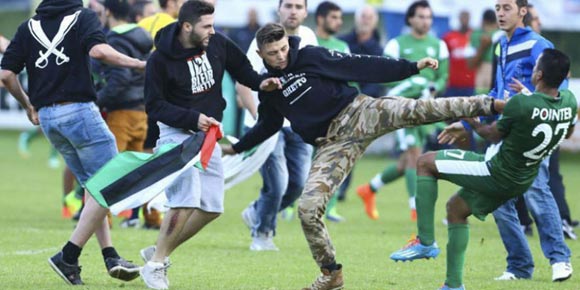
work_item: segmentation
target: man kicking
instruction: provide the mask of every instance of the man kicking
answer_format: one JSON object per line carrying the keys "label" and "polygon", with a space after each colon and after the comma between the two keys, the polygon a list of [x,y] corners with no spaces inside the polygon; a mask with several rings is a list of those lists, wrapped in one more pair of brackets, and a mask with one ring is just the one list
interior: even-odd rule
{"label": "man kicking", "polygon": [[[483,155],[461,150],[445,150],[427,153],[421,156],[418,162],[418,172],[417,189],[418,237],[403,248],[393,253],[390,257],[397,262],[436,257],[440,251],[434,239],[434,210],[437,197],[437,180],[442,178],[463,187],[447,203],[448,234],[447,255],[447,272],[445,284],[441,289],[465,289],[463,285],[463,264],[469,238],[467,219],[472,214],[480,220],[510,199],[526,192],[536,177],[542,160],[553,152],[563,140],[571,135],[577,118],[577,106],[575,96],[569,91],[558,92],[558,88],[567,75],[570,65],[570,60],[566,55],[556,49],[545,49],[538,59],[532,75],[532,82],[537,90],[530,96],[519,94],[512,97],[506,105],[501,119],[490,125],[484,125],[473,120],[467,120],[479,135],[501,145],[489,147],[500,150],[489,150]],[[440,142],[454,142],[457,135],[452,131],[444,131],[440,136]]]}
{"label": "man kicking", "polygon": [[414,62],[383,57],[347,54],[319,47],[309,46],[298,50],[300,38],[288,37],[281,24],[266,24],[257,33],[258,53],[263,59],[270,74],[279,78],[283,89],[270,92],[260,92],[259,121],[237,144],[223,146],[223,152],[227,154],[239,153],[250,149],[274,134],[281,128],[285,117],[290,121],[292,128],[304,141],[317,147],[306,185],[298,205],[298,212],[307,241],[316,262],[323,273],[311,286],[303,289],[343,289],[342,266],[336,262],[335,253],[323,220],[327,202],[371,141],[395,129],[460,117],[494,114],[503,109],[504,102],[487,97],[434,99],[418,100],[396,97],[372,98],[358,93],[357,89],[349,86],[348,81],[389,82],[404,79],[426,68],[437,68],[438,62],[428,57]]}

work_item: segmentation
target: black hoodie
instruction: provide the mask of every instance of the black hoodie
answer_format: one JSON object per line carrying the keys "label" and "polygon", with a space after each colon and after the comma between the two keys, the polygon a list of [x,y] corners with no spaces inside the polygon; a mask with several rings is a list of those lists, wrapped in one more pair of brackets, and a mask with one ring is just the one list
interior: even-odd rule
{"label": "black hoodie", "polygon": [[233,146],[236,152],[246,151],[265,140],[279,130],[282,126],[284,117],[290,121],[293,131],[300,135],[305,142],[314,145],[317,138],[326,136],[328,128],[332,120],[346,107],[351,103],[358,94],[357,89],[349,86],[348,81],[358,82],[362,81],[378,83],[401,80],[418,73],[417,63],[384,57],[341,53],[321,47],[309,46],[299,49],[299,38],[289,37],[290,50],[288,56],[288,66],[282,70],[277,70],[265,64],[270,74],[279,77],[283,84],[283,89],[270,92],[260,92],[259,96],[260,102],[258,109],[259,117],[258,122],[238,143]]}
{"label": "black hoodie", "polygon": [[2,60],[1,67],[17,74],[26,66],[29,77],[29,95],[31,103],[37,109],[56,103],[65,102],[88,102],[96,100],[96,96],[91,77],[88,53],[93,46],[105,42],[105,37],[101,29],[101,25],[94,11],[82,8],[82,0],[44,0],[38,7],[32,20],[39,20],[43,31],[49,41],[53,41],[65,16],[73,15],[80,11],[76,20],[52,54],[47,54],[48,50],[32,34],[28,20],[20,25]]}
{"label": "black hoodie", "polygon": [[198,130],[197,124],[200,112],[221,122],[226,103],[222,96],[222,88],[221,84],[225,69],[239,82],[257,91],[262,78],[255,72],[246,56],[229,38],[218,32],[211,37],[207,49],[197,48],[185,49],[178,40],[179,28],[177,22],[167,26],[158,32],[155,39],[155,45],[157,49],[151,56],[147,64],[146,72],[145,89],[146,108],[148,116],[154,120],[175,128]]}
{"label": "black hoodie", "polygon": [[[104,66],[103,72],[106,80],[106,85],[97,94],[98,99],[96,103],[100,106],[105,107],[107,111],[122,110],[144,110],[144,87],[145,77],[143,72],[126,68],[111,66]],[[150,34],[142,28],[134,24],[125,24],[112,28],[107,35],[107,42],[118,51],[128,56],[142,60],[147,60],[153,45]]]}

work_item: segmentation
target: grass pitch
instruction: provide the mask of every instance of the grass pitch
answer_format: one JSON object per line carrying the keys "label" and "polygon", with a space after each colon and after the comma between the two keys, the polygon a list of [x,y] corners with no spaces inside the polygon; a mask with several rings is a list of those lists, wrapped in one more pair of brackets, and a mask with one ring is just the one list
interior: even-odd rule
{"label": "grass pitch", "polygon": [[[241,212],[258,194],[262,182],[258,175],[226,192],[225,214],[176,251],[171,258],[173,264],[169,270],[171,289],[299,289],[310,284],[319,273],[309,251],[298,220],[288,222],[279,220],[275,242],[280,252],[250,252],[251,237],[240,217]],[[0,224],[0,289],[70,289],[49,267],[47,259],[61,248],[70,235],[75,223],[60,218],[62,169],[52,170],[47,167],[48,146],[45,140],[35,140],[31,146],[32,156],[28,159],[21,158],[16,151],[18,132],[0,132],[1,207]],[[440,222],[444,216],[445,202],[457,187],[441,181],[436,214],[436,237],[443,251],[438,259],[401,263],[392,262],[389,258],[390,253],[404,245],[411,234],[416,232],[415,225],[410,221],[404,181],[400,180],[382,189],[377,197],[380,216],[378,222],[368,219],[354,190],[355,186],[367,181],[393,159],[370,157],[362,160],[356,167],[353,182],[346,201],[339,204],[339,212],[348,219],[342,224],[327,223],[336,249],[338,262],[344,265],[345,289],[436,289],[443,284],[445,276],[445,247],[447,236],[446,227]],[[570,280],[560,283],[551,283],[551,267],[541,251],[536,229],[529,240],[536,264],[533,280],[499,282],[492,279],[504,272],[506,254],[492,216],[485,223],[471,218],[471,237],[466,258],[465,281],[467,289],[559,289],[580,289],[577,271]],[[97,242],[93,238],[85,247],[81,256],[82,276],[86,285],[74,289],[147,289],[140,279],[125,283],[108,277]],[[116,219],[112,233],[114,244],[121,255],[140,264],[139,249],[155,243],[157,231],[129,229],[121,229],[118,225],[121,219]],[[573,217],[580,218],[580,162],[580,156],[563,155],[562,170]],[[567,241],[572,253],[572,264],[580,272],[580,241]]]}

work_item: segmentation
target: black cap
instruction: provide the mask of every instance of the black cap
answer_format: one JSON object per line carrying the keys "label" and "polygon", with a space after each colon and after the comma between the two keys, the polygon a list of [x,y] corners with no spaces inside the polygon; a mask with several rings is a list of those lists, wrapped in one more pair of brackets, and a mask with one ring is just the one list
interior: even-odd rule
{"label": "black cap", "polygon": [[104,2],[103,4],[106,9],[110,10],[114,17],[118,19],[122,18],[124,19],[128,17],[130,10],[130,5],[127,0],[105,0],[103,1],[98,1],[100,2]]}

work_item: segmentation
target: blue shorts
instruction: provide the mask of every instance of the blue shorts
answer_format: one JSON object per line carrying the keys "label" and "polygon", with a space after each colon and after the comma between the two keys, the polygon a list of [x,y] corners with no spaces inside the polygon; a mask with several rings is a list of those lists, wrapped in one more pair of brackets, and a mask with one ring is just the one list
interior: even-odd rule
{"label": "blue shorts", "polygon": [[67,165],[82,186],[100,168],[117,154],[116,142],[112,134],[101,116],[97,107],[93,102],[85,103],[73,103],[61,105],[54,105],[41,108],[38,112],[39,119],[42,130],[48,139],[63,157]]}

